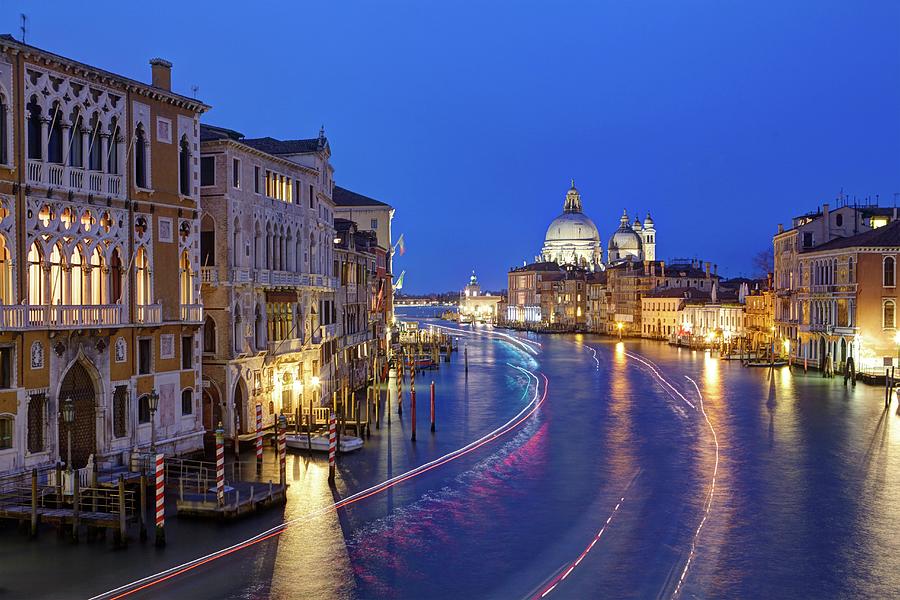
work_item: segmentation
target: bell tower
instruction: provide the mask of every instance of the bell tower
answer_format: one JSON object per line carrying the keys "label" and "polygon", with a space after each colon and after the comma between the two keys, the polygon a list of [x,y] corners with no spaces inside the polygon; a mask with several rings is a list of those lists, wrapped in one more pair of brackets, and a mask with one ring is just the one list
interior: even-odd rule
{"label": "bell tower", "polygon": [[655,247],[656,241],[655,236],[656,232],[652,218],[648,210],[647,216],[644,221],[640,234],[642,238],[644,254],[644,260],[651,261],[655,261]]}

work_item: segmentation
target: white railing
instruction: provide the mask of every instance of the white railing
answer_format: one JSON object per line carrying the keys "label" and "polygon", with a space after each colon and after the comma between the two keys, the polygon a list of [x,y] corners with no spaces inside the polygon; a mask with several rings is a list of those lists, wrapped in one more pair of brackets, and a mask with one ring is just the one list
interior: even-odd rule
{"label": "white railing", "polygon": [[146,325],[157,325],[162,323],[162,308],[161,304],[154,304],[152,305],[138,305],[136,308],[135,323]]}
{"label": "white railing", "polygon": [[[87,191],[99,194],[107,194],[111,196],[122,196],[122,174],[110,174],[94,171],[87,171],[83,168],[45,162],[40,160],[28,159],[27,164],[27,177],[28,183],[53,187],[66,188],[79,191]],[[87,172],[87,182],[84,181]]]}
{"label": "white railing", "polygon": [[217,268],[213,266],[214,267],[201,267],[200,276],[201,284],[208,284],[213,286],[217,286],[219,281]]}
{"label": "white railing", "polygon": [[251,270],[248,268],[233,268],[231,275],[231,282],[237,284],[243,284],[252,282]]}
{"label": "white railing", "polygon": [[0,306],[0,329],[13,330],[19,330],[37,327],[109,327],[120,326],[125,323],[126,311],[121,305],[16,305]]}
{"label": "white railing", "polygon": [[181,321],[188,323],[203,323],[203,304],[181,304]]}
{"label": "white railing", "polygon": [[261,269],[256,271],[256,283],[263,285],[269,284],[270,280],[270,271]]}

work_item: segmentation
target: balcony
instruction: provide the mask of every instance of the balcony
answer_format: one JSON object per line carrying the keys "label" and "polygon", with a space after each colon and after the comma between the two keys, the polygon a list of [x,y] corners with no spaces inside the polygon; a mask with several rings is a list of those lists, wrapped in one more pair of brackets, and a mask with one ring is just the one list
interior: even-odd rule
{"label": "balcony", "polygon": [[[285,287],[310,287],[325,288],[329,290],[333,290],[337,288],[337,279],[333,277],[317,274],[298,273],[289,271],[262,269],[256,269],[253,274],[252,281],[262,286]],[[248,272],[248,281],[251,280]]]}
{"label": "balcony", "polygon": [[284,340],[268,342],[268,353],[271,355],[280,355],[299,351],[303,350],[303,342],[301,338],[290,338]]}
{"label": "balcony", "polygon": [[213,287],[217,287],[219,282],[218,271],[216,267],[201,267],[200,276],[201,284],[209,285]]}
{"label": "balcony", "polygon": [[136,308],[136,312],[134,322],[145,326],[160,325],[162,322],[162,308],[161,304],[154,304],[150,305],[138,305]]}
{"label": "balcony", "polygon": [[73,167],[30,159],[27,162],[27,179],[29,184],[117,197],[122,197],[122,175],[92,171],[88,171],[79,167]]}
{"label": "balcony", "polygon": [[27,305],[6,305],[0,306],[0,330],[23,330],[33,328],[77,328],[88,327],[95,328],[118,327],[126,323],[127,312],[120,304],[113,305],[39,305],[35,306]]}
{"label": "balcony", "polygon": [[233,268],[231,272],[231,284],[246,284],[251,283],[253,279],[250,268]]}
{"label": "balcony", "polygon": [[194,324],[203,324],[203,304],[181,304],[181,321],[185,323]]}

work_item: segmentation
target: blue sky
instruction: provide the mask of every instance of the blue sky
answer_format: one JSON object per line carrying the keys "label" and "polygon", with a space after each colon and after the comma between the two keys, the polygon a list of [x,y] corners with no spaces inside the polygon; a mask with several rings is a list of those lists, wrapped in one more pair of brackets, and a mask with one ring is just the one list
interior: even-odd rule
{"label": "blue sky", "polygon": [[19,13],[28,13],[29,43],[141,80],[149,80],[148,59],[157,55],[172,61],[174,88],[186,94],[199,85],[199,97],[214,107],[205,121],[239,130],[250,136],[314,137],[323,123],[331,143],[337,183],[396,206],[395,235],[405,233],[408,253],[396,260],[395,271],[406,270],[405,292],[460,289],[474,267],[487,288],[506,287],[506,269],[538,254],[547,224],[560,212],[570,177],[575,177],[587,212],[599,226],[604,246],[625,207],[630,214],[652,212],[658,232],[658,257],[695,256],[717,263],[728,276],[751,272],[751,256],[768,245],[778,223],[836,197],[842,189],[853,198],[877,195],[890,204],[900,188],[900,2],[759,1],[449,2],[371,1],[265,3],[189,2],[170,3],[94,2],[4,2],[0,10],[4,30],[18,35]]}

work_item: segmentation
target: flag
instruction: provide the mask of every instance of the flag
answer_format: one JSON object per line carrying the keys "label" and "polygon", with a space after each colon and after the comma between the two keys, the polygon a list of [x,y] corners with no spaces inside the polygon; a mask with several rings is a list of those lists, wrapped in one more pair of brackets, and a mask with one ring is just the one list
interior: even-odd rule
{"label": "flag", "polygon": [[384,284],[385,280],[381,279],[377,295],[375,311],[380,313],[383,309],[384,293]]}
{"label": "flag", "polygon": [[399,248],[399,253],[401,256],[405,254],[405,245],[404,236],[405,235],[401,234],[393,248],[392,253],[397,251]]}
{"label": "flag", "polygon": [[394,285],[394,290],[398,290],[402,289],[403,281],[405,273],[405,269],[400,275],[397,280],[397,281]]}

